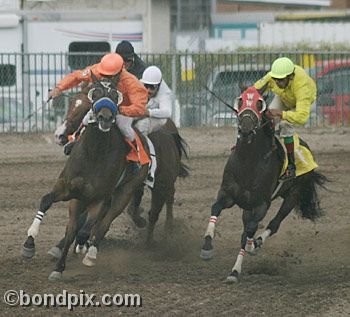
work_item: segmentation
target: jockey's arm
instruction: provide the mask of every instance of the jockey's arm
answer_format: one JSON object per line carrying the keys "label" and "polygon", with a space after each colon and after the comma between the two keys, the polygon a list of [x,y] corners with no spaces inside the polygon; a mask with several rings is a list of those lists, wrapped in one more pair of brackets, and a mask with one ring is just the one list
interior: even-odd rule
{"label": "jockey's arm", "polygon": [[148,108],[149,116],[150,117],[152,117],[162,119],[166,119],[171,117],[172,113],[172,92],[164,82],[163,81],[156,97],[158,100],[159,104],[159,108],[149,109]]}
{"label": "jockey's arm", "polygon": [[119,107],[120,113],[126,116],[133,117],[141,117],[145,115],[146,107],[148,98],[148,94],[146,89],[137,79],[137,78],[129,74],[120,77],[120,83],[123,87],[122,92],[127,94],[127,96],[130,102],[128,105],[123,102]]}
{"label": "jockey's arm", "polygon": [[50,93],[49,96],[53,98],[57,97],[65,90],[78,86],[81,82],[86,81],[91,81],[91,67],[88,67],[83,70],[77,70],[65,76],[57,85]]}

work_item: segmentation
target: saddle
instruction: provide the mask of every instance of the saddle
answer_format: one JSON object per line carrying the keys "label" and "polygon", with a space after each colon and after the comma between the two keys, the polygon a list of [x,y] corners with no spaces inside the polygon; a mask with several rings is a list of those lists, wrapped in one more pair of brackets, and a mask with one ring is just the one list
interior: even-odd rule
{"label": "saddle", "polygon": [[[127,143],[131,149],[127,156],[127,160],[133,162],[139,163],[142,165],[148,164],[148,173],[147,177],[143,183],[153,189],[155,178],[155,172],[157,164],[154,146],[150,139],[146,136],[142,136],[139,131],[135,130],[135,137],[137,149],[134,144],[127,139],[125,139]],[[146,144],[146,149],[145,147]]]}
{"label": "saddle", "polygon": [[149,154],[147,153],[145,149],[142,141],[138,133],[138,132],[135,131],[135,140],[137,145],[137,149],[134,143],[127,139],[125,139],[128,145],[130,146],[131,150],[128,154],[127,156],[127,160],[129,161],[138,162],[142,165],[148,164],[151,162]]}
{"label": "saddle", "polygon": [[[318,167],[317,163],[316,163],[310,150],[307,146],[305,142],[304,142],[299,138],[298,134],[295,133],[293,137],[294,139],[294,151],[296,170],[296,175],[297,177],[301,175],[305,174],[313,170]],[[276,136],[275,137],[276,141],[283,157],[283,166],[281,171],[280,176],[284,175],[288,165],[287,151],[285,146],[283,140]]]}

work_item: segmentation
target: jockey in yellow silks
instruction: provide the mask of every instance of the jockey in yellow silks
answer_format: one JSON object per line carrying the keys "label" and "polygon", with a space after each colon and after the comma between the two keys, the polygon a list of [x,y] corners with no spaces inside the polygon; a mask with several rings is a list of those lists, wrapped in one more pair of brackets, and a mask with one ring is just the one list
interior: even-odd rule
{"label": "jockey in yellow silks", "polygon": [[317,91],[315,82],[300,66],[296,65],[287,57],[281,57],[274,61],[269,72],[261,79],[254,84],[254,87],[258,89],[263,93],[271,90],[275,95],[269,107],[269,114],[276,119],[276,123],[279,123],[280,137],[283,138],[287,151],[288,161],[288,165],[286,173],[283,178],[294,178],[296,174],[294,151],[294,125],[304,125],[309,119],[311,109],[316,99],[316,95]]}

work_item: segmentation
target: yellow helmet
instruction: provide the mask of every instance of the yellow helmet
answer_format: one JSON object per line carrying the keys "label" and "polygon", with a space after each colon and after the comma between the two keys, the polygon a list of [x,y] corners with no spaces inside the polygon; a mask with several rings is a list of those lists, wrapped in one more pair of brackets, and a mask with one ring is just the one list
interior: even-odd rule
{"label": "yellow helmet", "polygon": [[285,57],[283,57],[276,59],[273,63],[271,69],[271,77],[273,78],[282,79],[293,73],[295,68],[294,64],[289,58]]}

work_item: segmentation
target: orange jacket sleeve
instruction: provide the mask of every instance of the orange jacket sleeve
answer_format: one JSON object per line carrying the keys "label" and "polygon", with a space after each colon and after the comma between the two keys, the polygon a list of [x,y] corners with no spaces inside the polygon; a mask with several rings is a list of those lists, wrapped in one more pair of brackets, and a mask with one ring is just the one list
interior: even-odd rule
{"label": "orange jacket sleeve", "polygon": [[61,91],[69,89],[77,86],[83,81],[85,81],[92,82],[91,71],[95,74],[98,79],[101,77],[96,70],[97,64],[91,66],[89,66],[82,70],[77,70],[67,75],[57,84],[57,89],[58,87]]}
{"label": "orange jacket sleeve", "polygon": [[126,116],[135,117],[143,116],[145,114],[148,100],[148,93],[146,89],[140,81],[133,75],[123,69],[118,86],[118,89],[122,92],[123,96],[123,101],[119,108],[120,113]]}

